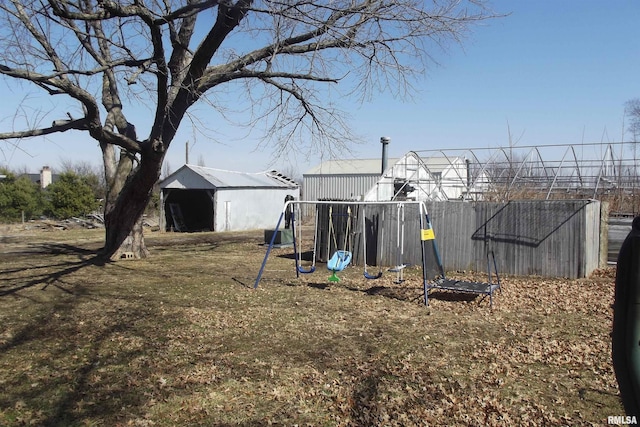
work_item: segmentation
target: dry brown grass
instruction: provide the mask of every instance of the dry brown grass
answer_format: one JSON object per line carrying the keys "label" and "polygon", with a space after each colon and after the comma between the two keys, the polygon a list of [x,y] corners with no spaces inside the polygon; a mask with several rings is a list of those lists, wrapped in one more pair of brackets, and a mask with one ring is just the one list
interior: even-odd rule
{"label": "dry brown grass", "polygon": [[151,259],[99,265],[91,256],[101,245],[102,230],[31,230],[3,228],[0,237],[0,425],[101,426],[228,426],[301,425],[323,426],[418,425],[603,425],[609,415],[623,415],[609,355],[614,271],[602,271],[590,279],[572,280],[506,277],[490,311],[488,302],[453,294],[434,294],[429,309],[423,305],[418,271],[408,271],[410,280],[397,286],[388,275],[376,281],[366,281],[358,268],[346,269],[339,284],[328,284],[326,268],[296,280],[289,249],[275,249],[258,290],[251,289],[264,254],[261,232],[178,234],[148,233]]}

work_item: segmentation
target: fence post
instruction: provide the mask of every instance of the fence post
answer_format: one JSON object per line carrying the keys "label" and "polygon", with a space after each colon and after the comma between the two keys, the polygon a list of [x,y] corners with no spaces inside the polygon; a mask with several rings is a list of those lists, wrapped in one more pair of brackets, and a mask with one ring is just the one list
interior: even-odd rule
{"label": "fence post", "polygon": [[600,249],[599,258],[599,268],[606,268],[608,264],[608,243],[609,221],[609,202],[601,201],[600,206],[600,234],[599,236],[600,240],[599,251]]}

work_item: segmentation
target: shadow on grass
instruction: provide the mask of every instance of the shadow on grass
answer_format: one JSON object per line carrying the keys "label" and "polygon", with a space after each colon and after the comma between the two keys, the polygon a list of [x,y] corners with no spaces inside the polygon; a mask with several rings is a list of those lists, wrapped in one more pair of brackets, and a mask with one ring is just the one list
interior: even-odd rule
{"label": "shadow on grass", "polygon": [[96,250],[94,249],[85,248],[78,246],[61,243],[43,243],[36,245],[32,245],[23,251],[18,252],[20,255],[24,256],[40,254],[61,255],[71,255],[86,256],[88,257],[96,254]]}
{"label": "shadow on grass", "polygon": [[379,296],[400,301],[411,302],[416,302],[424,297],[420,289],[397,286],[374,286],[366,288],[361,288],[345,286],[346,289],[356,292],[363,293],[370,296]]}
{"label": "shadow on grass", "polygon": [[[402,286],[389,286],[379,285],[366,288],[361,288],[354,286],[325,282],[309,282],[305,285],[315,289],[324,290],[329,289],[333,286],[339,286],[351,291],[372,296],[379,296],[400,301],[424,304],[424,291],[418,287],[413,288]],[[428,298],[442,301],[453,302],[470,302],[475,301],[479,304],[489,296],[471,293],[461,292],[454,292],[443,290],[430,290]],[[288,286],[298,286],[289,282]]]}
{"label": "shadow on grass", "polygon": [[[4,364],[14,356],[15,373],[11,379],[4,381],[5,392],[0,392],[0,405],[5,421],[14,417],[23,420],[25,425],[59,426],[84,425],[115,425],[119,421],[142,419],[151,401],[165,399],[169,396],[169,389],[163,390],[157,376],[159,372],[166,372],[172,364],[164,345],[167,333],[165,325],[178,325],[184,320],[177,315],[169,316],[144,298],[127,296],[126,301],[107,296],[108,301],[83,285],[75,284],[71,295],[60,294],[46,305],[41,302],[11,338],[0,346]],[[166,321],[159,326],[158,317]]]}
{"label": "shadow on grass", "polygon": [[239,285],[248,289],[254,289],[254,285],[255,279],[241,278],[235,277],[231,277],[231,280]]}
{"label": "shadow on grass", "polygon": [[352,404],[350,414],[352,425],[378,425],[379,420],[390,419],[388,397],[390,390],[396,394],[397,390],[416,389],[425,391],[419,394],[409,395],[395,406],[393,412],[408,415],[405,419],[406,425],[429,425],[430,423],[419,417],[409,415],[417,407],[428,405],[425,399],[431,400],[433,405],[446,397],[439,388],[442,381],[430,374],[424,372],[417,378],[407,377],[400,372],[394,372],[387,366],[378,366],[359,377],[352,394],[351,399]]}
{"label": "shadow on grass", "polygon": [[[400,286],[396,287],[386,286],[375,286],[367,288],[361,288],[353,286],[340,284],[340,282],[308,282],[303,285],[311,288],[321,290],[326,290],[332,287],[339,286],[350,291],[371,296],[380,296],[391,299],[408,302],[417,302],[424,301],[424,296],[421,289],[404,287]],[[282,284],[286,286],[301,286],[297,284],[289,282],[283,282]]]}
{"label": "shadow on grass", "polygon": [[[134,413],[139,412],[135,409],[143,406],[143,402],[147,400],[143,392],[135,387],[128,387],[124,384],[111,384],[107,387],[97,388],[94,383],[101,370],[114,365],[126,366],[143,354],[143,349],[119,352],[116,358],[107,358],[101,355],[101,348],[120,332],[126,330],[128,322],[122,320],[91,336],[90,346],[85,357],[84,362],[76,367],[72,380],[68,383],[59,383],[53,386],[63,390],[54,410],[42,424],[48,426],[61,426],[74,425],[88,418],[95,419],[114,419],[125,408]],[[74,349],[70,346],[60,350],[56,356],[65,357],[74,353]],[[49,394],[43,390],[36,390],[36,395],[22,397],[31,400],[40,398],[37,394]]]}
{"label": "shadow on grass", "polygon": [[[43,289],[52,285],[64,290],[58,283],[64,282],[64,277],[77,272],[89,266],[101,266],[106,263],[100,256],[96,255],[96,251],[67,244],[51,243],[28,248],[27,250],[12,254],[12,256],[18,256],[22,258],[46,255],[51,255],[55,256],[64,255],[74,255],[80,258],[76,261],[65,261],[58,263],[44,263],[41,265],[29,266],[28,270],[28,274],[24,275],[25,268],[17,268],[7,269],[3,271],[3,277],[0,281],[0,297],[10,295],[23,290],[39,285],[43,285]],[[21,273],[21,277],[18,279],[9,275]],[[17,281],[21,283],[16,284]]]}
{"label": "shadow on grass", "polygon": [[434,291],[432,290],[429,294],[429,299],[436,299],[441,301],[456,302],[471,302],[475,300],[482,301],[486,295],[482,295],[473,293],[462,292],[458,292],[442,290],[438,290]]}
{"label": "shadow on grass", "polygon": [[376,419],[378,415],[379,409],[377,403],[379,399],[379,391],[380,373],[373,373],[368,375],[364,375],[360,380],[360,382],[355,388],[352,397],[354,403],[351,412],[352,420]]}
{"label": "shadow on grass", "polygon": [[[298,253],[297,256],[300,260],[307,262],[312,262],[314,253],[313,251],[309,250],[310,251],[306,251]],[[296,255],[292,251],[291,253],[279,254],[276,256],[279,258],[285,259],[294,260],[296,259]]]}

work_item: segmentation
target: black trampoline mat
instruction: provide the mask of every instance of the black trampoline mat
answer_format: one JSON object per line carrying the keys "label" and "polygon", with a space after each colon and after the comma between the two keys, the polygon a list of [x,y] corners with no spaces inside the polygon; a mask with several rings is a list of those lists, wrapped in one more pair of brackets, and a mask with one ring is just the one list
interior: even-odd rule
{"label": "black trampoline mat", "polygon": [[435,282],[429,287],[454,291],[468,292],[482,294],[490,294],[494,291],[499,288],[499,285],[486,283],[465,281],[452,279],[442,279]]}

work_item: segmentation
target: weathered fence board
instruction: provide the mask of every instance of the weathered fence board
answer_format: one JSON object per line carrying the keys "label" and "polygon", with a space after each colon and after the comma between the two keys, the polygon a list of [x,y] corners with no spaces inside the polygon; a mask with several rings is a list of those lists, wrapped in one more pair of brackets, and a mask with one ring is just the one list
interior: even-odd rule
{"label": "weathered fence board", "polygon": [[608,253],[607,259],[609,264],[615,264],[622,244],[631,230],[632,226],[633,217],[617,217],[615,218],[610,218],[608,222]]}
{"label": "weathered fence board", "polygon": [[[499,272],[508,274],[574,278],[585,277],[598,267],[600,252],[600,202],[591,200],[565,200],[561,201],[514,201],[506,203],[478,202],[427,202],[426,206],[436,235],[437,251],[446,271],[466,270],[487,271],[487,252],[494,251]],[[404,206],[404,222],[396,205],[367,205],[365,209],[365,224],[362,224],[362,206],[352,210],[350,228],[352,235],[349,247],[354,253],[354,264],[363,265],[363,229],[367,234],[367,266],[394,266],[400,264],[420,265],[422,256],[420,234],[420,217],[417,206],[410,205]],[[323,262],[334,248],[327,233],[323,233],[319,243],[323,248],[319,260]],[[340,231],[346,228],[345,211],[333,217],[334,224]],[[427,263],[434,264],[436,253],[429,242],[427,249]],[[328,211],[323,211],[319,223],[327,223]],[[432,265],[428,265],[430,278],[437,272]],[[345,242],[339,237],[338,246]]]}

